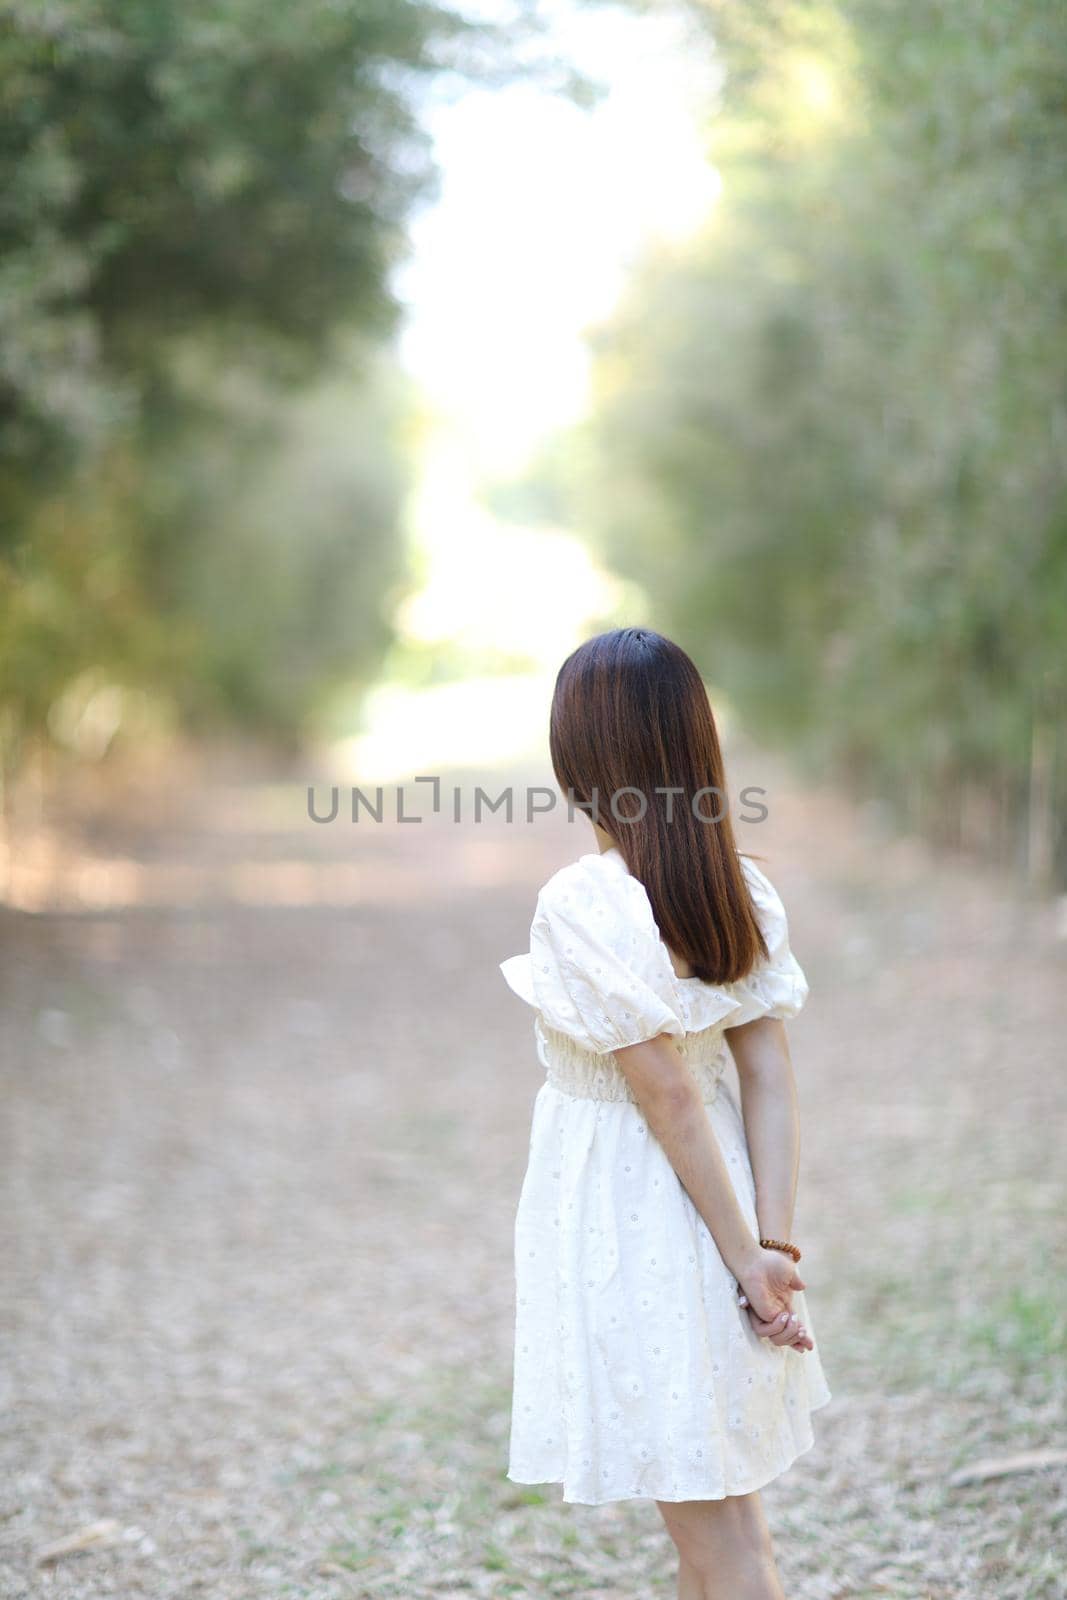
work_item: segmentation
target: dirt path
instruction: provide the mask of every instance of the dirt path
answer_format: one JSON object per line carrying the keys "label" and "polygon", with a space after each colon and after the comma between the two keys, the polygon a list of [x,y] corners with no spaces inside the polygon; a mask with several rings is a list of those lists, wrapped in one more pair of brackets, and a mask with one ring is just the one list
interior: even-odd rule
{"label": "dirt path", "polygon": [[[527,1009],[506,989],[495,963],[523,947],[537,884],[591,841],[559,813],[538,823],[311,824],[305,811],[307,773],[183,772],[126,793],[90,824],[73,801],[19,861],[16,909],[3,910],[3,1451],[0,1481],[0,1595],[149,1597],[578,1596],[617,1600],[673,1593],[669,1550],[654,1506],[562,1507],[556,1488],[527,1492],[505,1480],[512,1308],[511,1229],[538,1076]],[[1050,1600],[1066,1594],[1067,1472],[1061,1464],[965,1484],[951,1476],[981,1459],[1064,1446],[1067,1251],[1062,1178],[1067,947],[1053,907],[1030,905],[996,879],[885,838],[863,813],[787,779],[771,761],[738,751],[733,777],[769,787],[772,818],[744,835],[782,891],[814,997],[791,1031],[804,1123],[799,1215],[809,1296],[834,1401],[816,1416],[816,1446],[764,1494],[791,1600]],[[103,1522],[95,1547],[39,1565],[52,1542]],[[452,778],[469,801],[484,772]]]}

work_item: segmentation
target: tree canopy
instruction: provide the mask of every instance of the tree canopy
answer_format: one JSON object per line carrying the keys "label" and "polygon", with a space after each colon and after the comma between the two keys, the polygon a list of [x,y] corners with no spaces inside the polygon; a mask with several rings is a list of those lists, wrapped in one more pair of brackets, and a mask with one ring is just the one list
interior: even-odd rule
{"label": "tree canopy", "polygon": [[390,276],[406,247],[405,223],[415,201],[432,197],[437,176],[417,108],[424,85],[556,67],[526,48],[537,35],[536,6],[519,3],[510,35],[429,0],[181,0],[0,0],[0,495],[0,745],[8,769],[67,692],[89,692],[98,679],[159,687],[185,719],[235,715],[293,736],[317,698],[341,675],[370,674],[388,638],[386,603],[404,576],[399,514],[405,479],[400,437],[410,409],[387,348],[397,317]]}
{"label": "tree canopy", "polygon": [[1067,482],[1064,303],[1067,13],[1052,0],[1025,0],[1009,9],[980,0],[917,9],[877,0],[771,0],[755,7],[705,3],[696,9],[724,65],[720,103],[709,118],[709,153],[723,172],[722,203],[692,246],[649,254],[619,313],[596,340],[596,416],[573,454],[584,463],[573,502],[612,562],[647,585],[663,624],[674,627],[757,726],[876,791],[898,815],[947,839],[966,839],[1043,877],[1067,875]]}

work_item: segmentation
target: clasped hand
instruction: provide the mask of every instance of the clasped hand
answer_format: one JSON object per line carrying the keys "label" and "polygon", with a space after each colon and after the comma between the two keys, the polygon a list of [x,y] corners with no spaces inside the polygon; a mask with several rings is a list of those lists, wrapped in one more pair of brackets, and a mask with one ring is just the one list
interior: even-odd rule
{"label": "clasped hand", "polygon": [[739,1278],[739,1304],[746,1308],[751,1325],[759,1336],[768,1338],[773,1344],[811,1351],[814,1345],[802,1322],[792,1310],[792,1295],[795,1290],[807,1288],[791,1258],[782,1251],[760,1247],[753,1264]]}

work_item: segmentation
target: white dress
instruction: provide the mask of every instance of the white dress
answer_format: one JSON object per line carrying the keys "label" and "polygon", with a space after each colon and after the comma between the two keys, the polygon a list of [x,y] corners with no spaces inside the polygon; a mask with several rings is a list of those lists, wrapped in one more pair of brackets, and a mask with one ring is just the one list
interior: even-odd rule
{"label": "white dress", "polygon": [[[651,1132],[611,1051],[665,1032],[675,1036],[701,1092],[745,1218],[758,1237],[754,1183],[739,1102],[728,1078],[724,1029],[764,1016],[795,1017],[808,995],[807,981],[790,950],[785,912],[773,885],[748,857],[740,857],[770,956],[743,980],[722,986],[676,976],[644,887],[616,848],[584,855],[555,872],[539,892],[527,951],[498,964],[509,986],[536,1010],[533,1035],[547,1077],[535,1097],[528,1160],[515,1218],[515,1342],[508,1479],[521,1483],[561,1483],[563,1501],[590,1505],[631,1498],[677,1501],[743,1494],[764,1486],[815,1443],[810,1413],[832,1399],[818,1353],[776,1346],[756,1334],[737,1299],[739,1286],[661,1146]],[[816,1340],[804,1291],[795,1291],[792,1308]]]}

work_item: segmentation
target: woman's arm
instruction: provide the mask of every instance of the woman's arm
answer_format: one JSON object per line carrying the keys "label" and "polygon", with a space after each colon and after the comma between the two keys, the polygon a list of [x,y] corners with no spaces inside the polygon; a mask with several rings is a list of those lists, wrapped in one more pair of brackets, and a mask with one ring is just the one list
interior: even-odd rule
{"label": "woman's arm", "polygon": [[755,1312],[767,1323],[791,1312],[792,1289],[805,1287],[789,1255],[760,1247],[741,1209],[718,1142],[693,1077],[670,1035],[664,1035],[614,1051],[615,1057],[652,1132],[709,1229],[725,1264],[738,1280]]}
{"label": "woman's arm", "polygon": [[778,1019],[763,1017],[724,1033],[737,1067],[746,1138],[755,1182],[757,1215],[761,1236],[788,1241],[791,1237],[799,1169],[800,1139],[796,1085],[784,1022]]}

